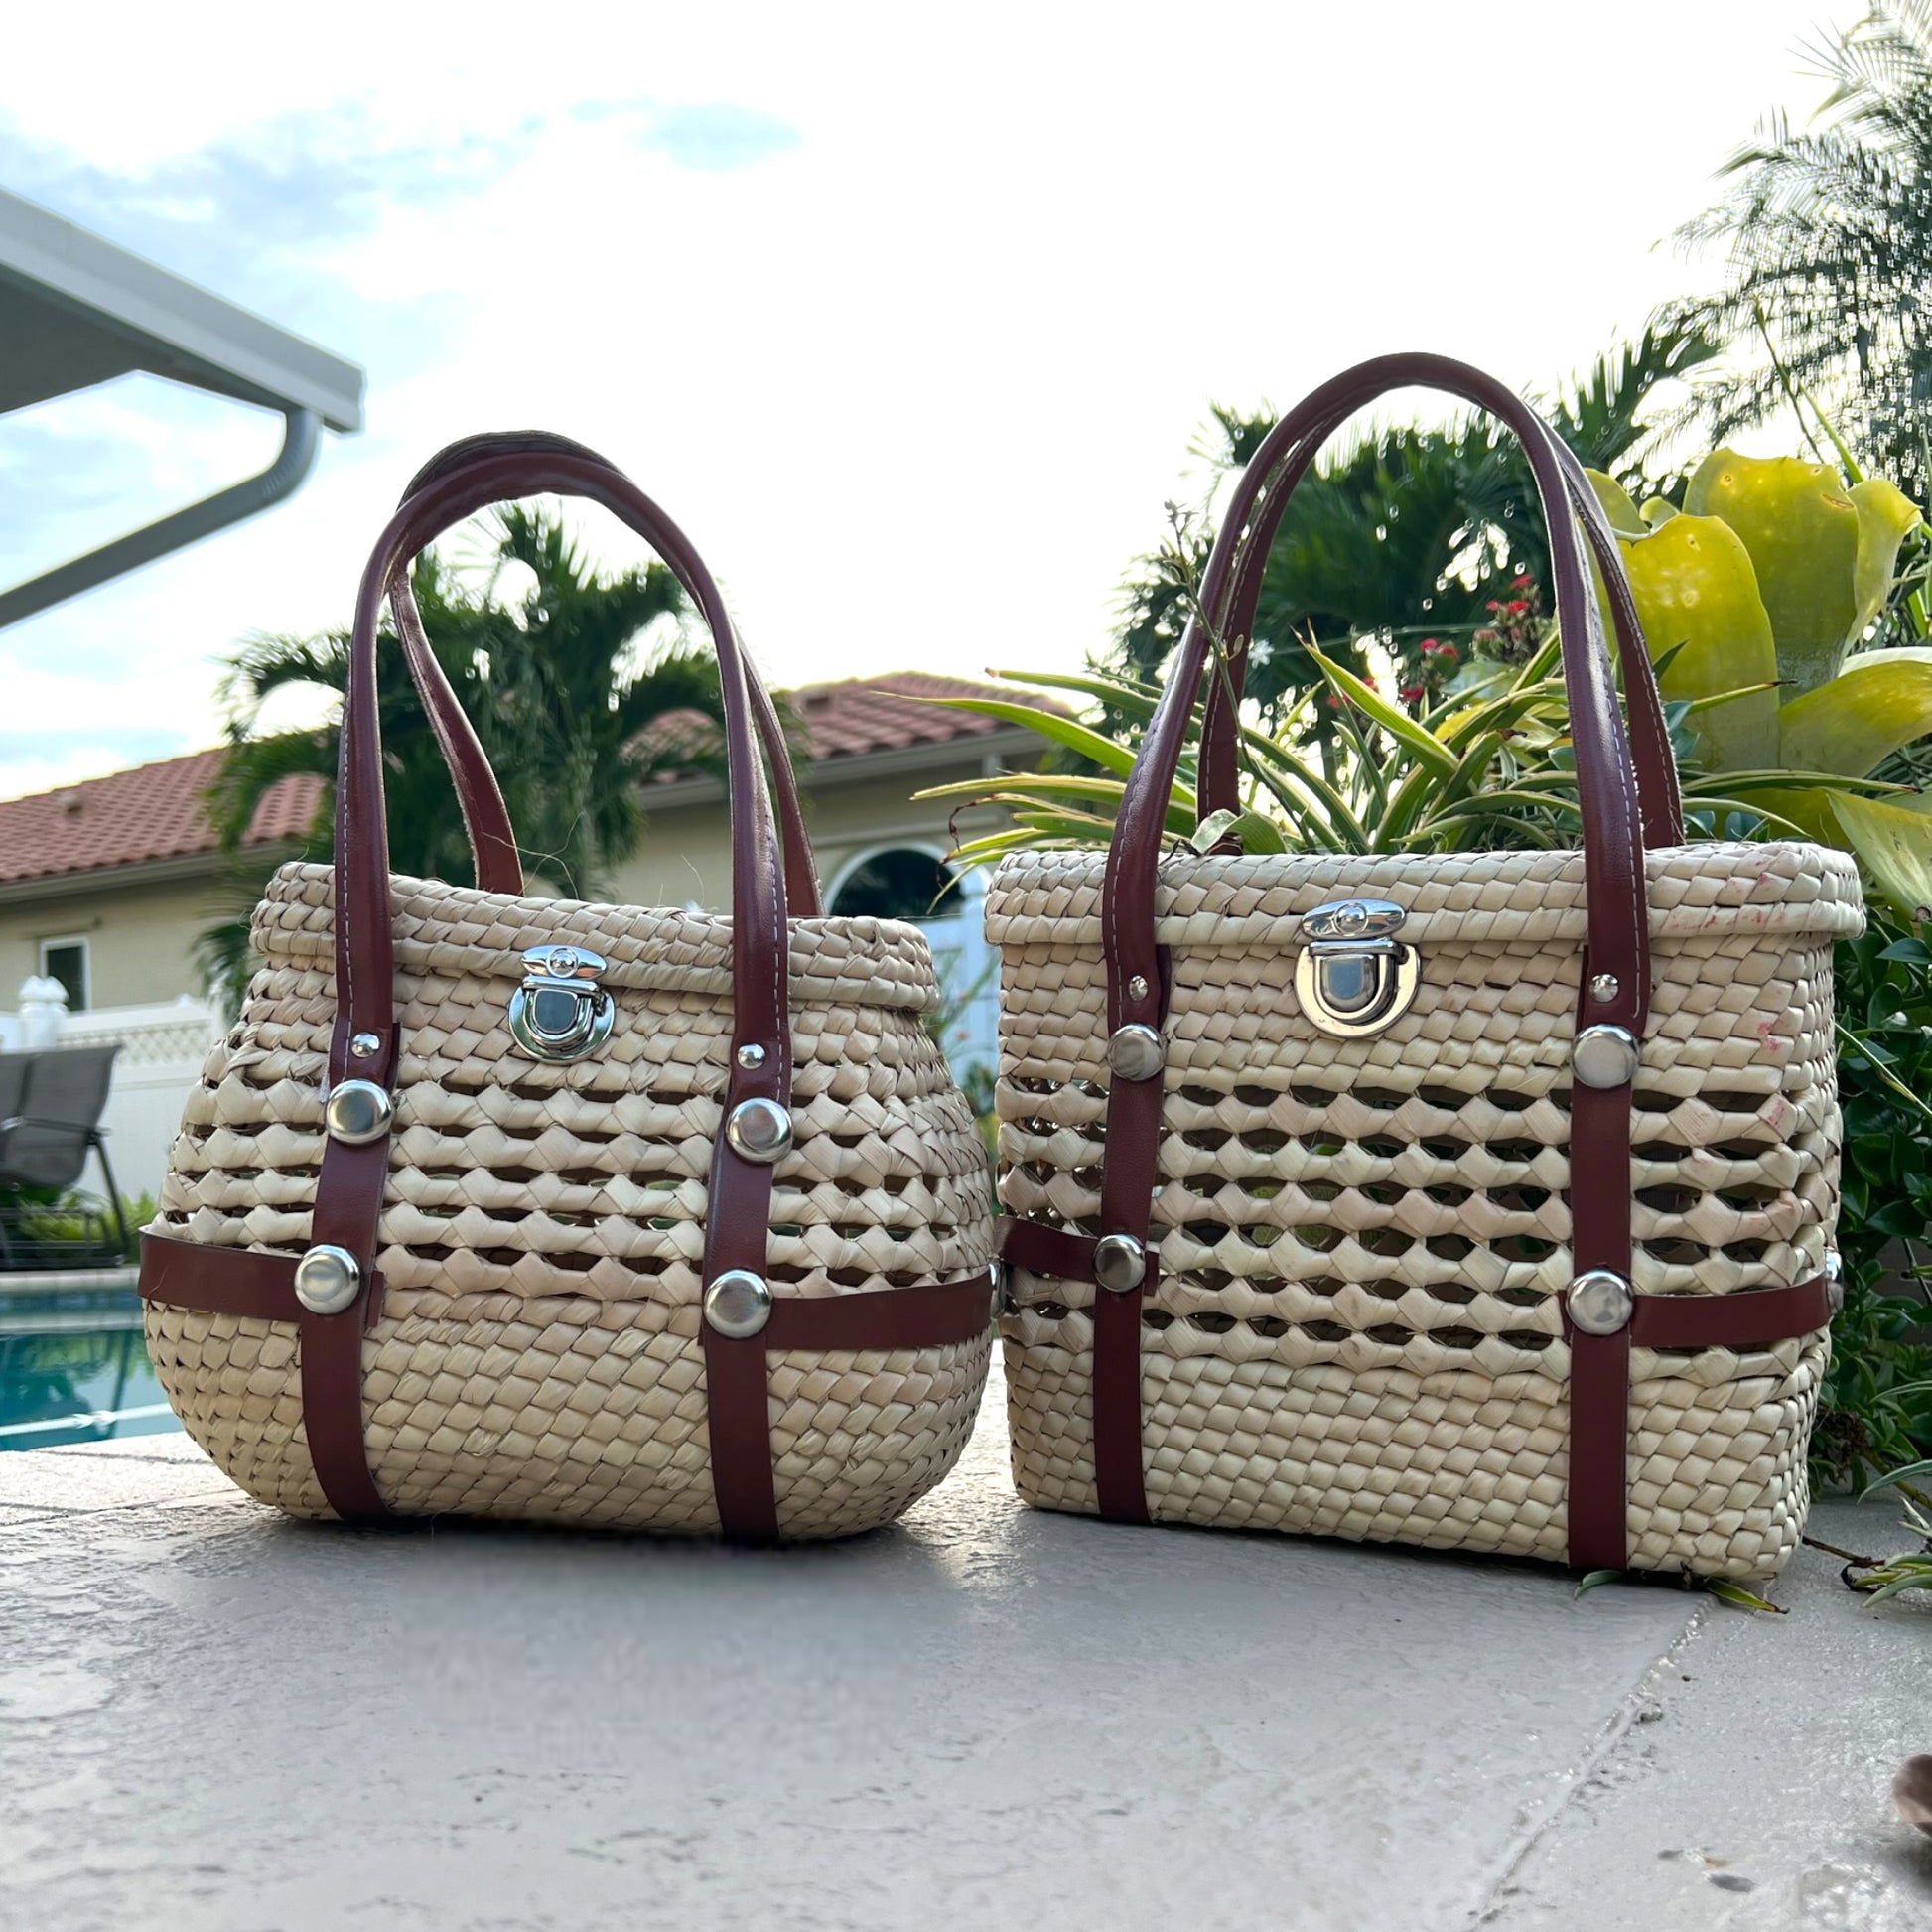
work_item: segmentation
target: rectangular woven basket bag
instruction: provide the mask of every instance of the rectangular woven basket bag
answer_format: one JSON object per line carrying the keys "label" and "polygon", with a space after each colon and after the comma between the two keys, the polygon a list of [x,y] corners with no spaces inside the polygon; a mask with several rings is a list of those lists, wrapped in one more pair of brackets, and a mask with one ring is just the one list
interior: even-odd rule
{"label": "rectangular woven basket bag", "polygon": [[[1325,385],[1277,427],[1244,473],[1206,571],[1200,602],[1226,639],[1226,675],[1212,675],[1197,751],[1201,816],[1236,804],[1234,712],[1268,544],[1296,483],[1344,416],[1394,386],[1432,385],[1488,409],[1522,438],[1548,519],[1583,820],[1583,849],[1427,856],[1165,856],[1165,817],[1211,644],[1203,623],[1190,627],[1148,731],[1106,854],[1043,852],[1007,859],[986,900],[1002,967],[1000,1137],[1005,1342],[1016,1482],[1031,1503],[1130,1520],[1261,1527],[1741,1579],[1774,1575],[1797,1543],[1807,1508],[1806,1449],[1838,1296],[1834,1239],[1841,1130],[1834,1071],[1832,945],[1863,926],[1861,883],[1846,855],[1804,843],[1685,844],[1667,726],[1613,537],[1575,459],[1508,390],[1459,363],[1413,354],[1370,362]],[[1631,716],[1626,732],[1587,568],[1587,538],[1609,596]]]}
{"label": "rectangular woven basket bag", "polygon": [[[668,517],[599,457],[565,440],[530,433],[454,445],[413,483],[362,578],[342,731],[335,868],[292,864],[274,878],[252,927],[263,968],[189,1103],[141,1263],[147,1341],[160,1381],[191,1435],[244,1490],[293,1514],[353,1519],[457,1513],[758,1538],[843,1535],[893,1520],[952,1467],[974,1421],[991,1350],[992,1200],[983,1142],[924,1021],[940,998],[924,936],[908,923],[823,916],[783,738],[706,568]],[[599,501],[654,544],[709,624],[721,665],[733,832],[732,918],[528,897],[498,786],[424,635],[408,587],[408,561],[449,525],[486,505],[541,490]],[[457,783],[479,868],[475,891],[388,875],[374,670],[384,596]]]}

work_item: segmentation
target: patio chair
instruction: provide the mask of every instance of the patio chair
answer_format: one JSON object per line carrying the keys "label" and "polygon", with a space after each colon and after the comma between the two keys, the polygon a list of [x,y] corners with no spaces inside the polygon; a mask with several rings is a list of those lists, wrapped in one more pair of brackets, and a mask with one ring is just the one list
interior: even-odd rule
{"label": "patio chair", "polygon": [[[108,1266],[125,1260],[129,1242],[127,1223],[100,1127],[120,1042],[101,1046],[0,1056],[0,1268],[16,1269],[54,1265]],[[75,1237],[34,1231],[33,1220],[48,1218],[48,1208],[74,1189],[85,1172],[90,1154],[98,1159],[105,1189],[105,1212],[63,1201],[60,1213],[76,1215],[83,1231]]]}

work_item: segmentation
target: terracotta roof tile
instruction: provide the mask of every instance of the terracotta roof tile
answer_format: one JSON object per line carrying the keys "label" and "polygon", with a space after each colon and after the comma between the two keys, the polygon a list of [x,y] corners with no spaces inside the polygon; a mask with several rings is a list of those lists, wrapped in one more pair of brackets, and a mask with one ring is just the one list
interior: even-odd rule
{"label": "terracotta roof tile", "polygon": [[[212,853],[217,843],[203,800],[223,756],[213,749],[0,803],[0,885]],[[918,698],[1006,695],[986,685],[914,671],[803,687],[789,695],[815,763],[928,744],[938,746],[987,736],[1008,728],[986,717],[919,703]],[[321,779],[304,775],[285,778],[263,799],[248,833],[248,844],[272,844],[301,838],[312,824],[323,790]],[[660,720],[657,732],[679,731],[682,713]]]}
{"label": "terracotta roof tile", "polygon": [[[206,813],[205,794],[219,768],[222,753],[213,749],[0,803],[0,884],[88,872],[214,852],[217,841]],[[299,774],[281,780],[261,801],[247,835],[248,844],[273,844],[301,838],[313,821],[324,788],[319,778]]]}
{"label": "terracotta roof tile", "polygon": [[1012,728],[979,714],[941,708],[918,700],[966,697],[1014,697],[1022,695],[971,681],[919,672],[899,672],[879,677],[805,686],[789,693],[792,709],[806,731],[813,760],[860,756],[921,744],[938,745],[995,734]]}

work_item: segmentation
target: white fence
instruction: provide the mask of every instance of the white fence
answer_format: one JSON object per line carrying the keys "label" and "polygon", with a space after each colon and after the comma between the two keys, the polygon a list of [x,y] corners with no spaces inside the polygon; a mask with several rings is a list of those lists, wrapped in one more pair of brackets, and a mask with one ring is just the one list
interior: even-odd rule
{"label": "white fence", "polygon": [[187,995],[174,1002],[67,1013],[54,982],[31,980],[22,989],[21,1012],[0,1014],[0,1047],[15,1050],[121,1044],[102,1124],[117,1185],[124,1196],[158,1193],[188,1093],[200,1076],[207,1051],[221,1033],[220,1017],[208,1002]]}

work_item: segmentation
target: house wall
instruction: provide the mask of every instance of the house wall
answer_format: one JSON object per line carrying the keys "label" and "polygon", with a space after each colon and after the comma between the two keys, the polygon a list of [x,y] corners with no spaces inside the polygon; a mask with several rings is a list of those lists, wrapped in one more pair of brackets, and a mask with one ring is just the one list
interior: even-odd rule
{"label": "house wall", "polygon": [[[954,842],[948,824],[953,800],[912,802],[912,791],[986,775],[983,759],[973,756],[924,765],[916,770],[803,793],[805,816],[822,884],[829,890],[852,861],[881,847],[908,844],[944,851]],[[717,797],[680,805],[654,804],[647,793],[648,820],[641,851],[617,872],[613,896],[618,902],[645,905],[692,905],[721,912],[730,908],[730,826],[724,801]]]}
{"label": "house wall", "polygon": [[202,930],[229,914],[220,875],[212,873],[149,883],[105,884],[0,905],[0,1006],[11,1007],[21,982],[39,970],[39,946],[42,939],[83,936],[88,940],[90,1007],[120,1007],[172,1001],[198,989],[192,949]]}
{"label": "house wall", "polygon": [[[192,953],[200,933],[233,911],[220,873],[209,871],[156,881],[104,882],[0,905],[0,1007],[11,1007],[22,981],[39,970],[39,944],[44,939],[85,936],[89,952],[89,1005],[96,1008],[167,1002],[200,990]],[[948,801],[912,803],[912,790],[984,774],[983,760],[970,757],[805,795],[805,810],[821,879],[829,889],[854,860],[885,845],[911,844],[943,851],[951,842]],[[653,805],[640,854],[620,869],[611,885],[616,902],[728,909],[730,887],[729,822],[724,798],[715,794],[682,803]]]}

